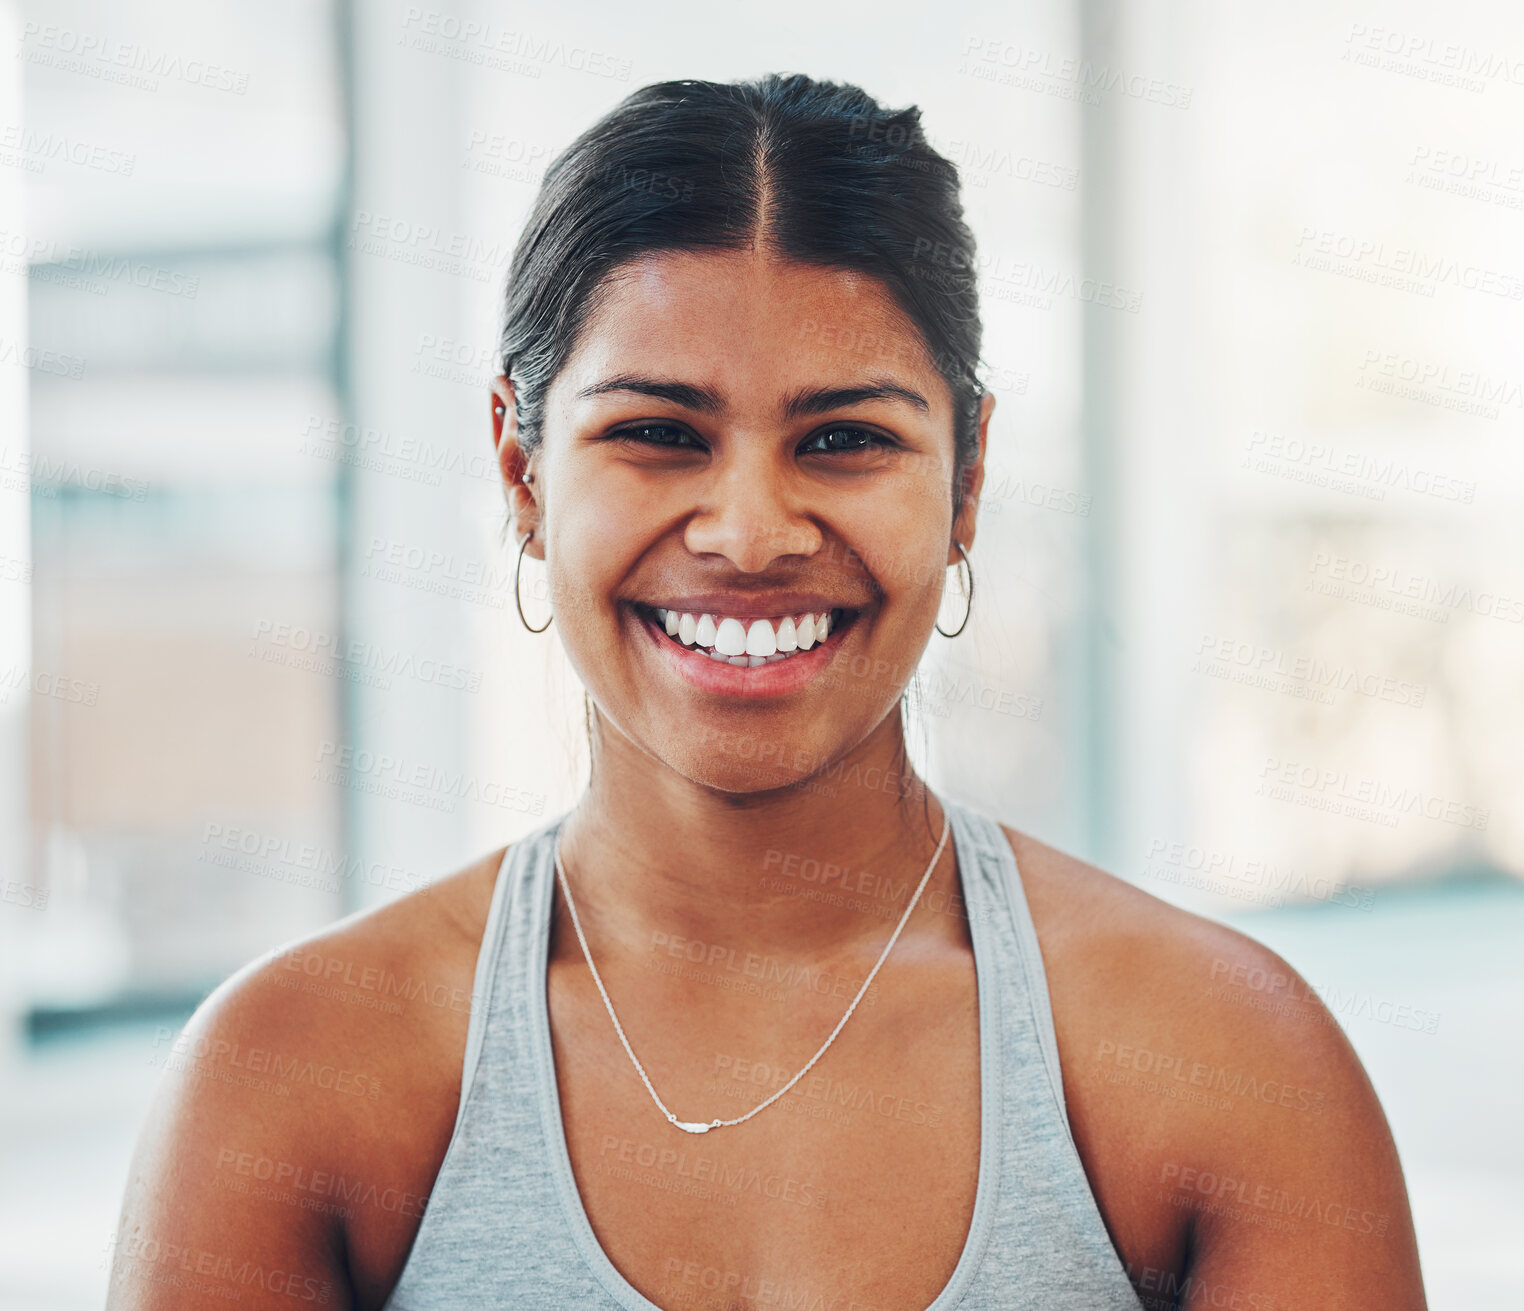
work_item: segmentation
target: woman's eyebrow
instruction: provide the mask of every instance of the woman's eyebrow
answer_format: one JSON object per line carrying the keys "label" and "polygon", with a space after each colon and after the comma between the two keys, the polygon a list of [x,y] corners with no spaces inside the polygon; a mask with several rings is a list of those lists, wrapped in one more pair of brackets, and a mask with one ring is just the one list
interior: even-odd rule
{"label": "woman's eyebrow", "polygon": [[708,414],[717,414],[723,411],[725,405],[719,395],[708,389],[697,385],[670,380],[655,379],[626,374],[616,376],[584,387],[577,394],[578,400],[615,392],[630,392],[665,400],[685,408]]}
{"label": "woman's eyebrow", "polygon": [[873,400],[888,400],[909,404],[925,412],[929,412],[929,403],[920,393],[888,380],[875,379],[865,384],[851,387],[806,389],[795,394],[785,405],[785,416],[792,418],[823,413]]}
{"label": "woman's eyebrow", "polygon": [[[888,380],[876,379],[857,386],[812,388],[799,391],[785,403],[785,417],[794,418],[824,413],[873,400],[897,401],[929,413],[929,403],[920,393]],[[712,390],[696,384],[623,374],[586,386],[576,394],[580,400],[614,392],[628,392],[657,398],[704,414],[719,414],[726,408],[723,399]]]}

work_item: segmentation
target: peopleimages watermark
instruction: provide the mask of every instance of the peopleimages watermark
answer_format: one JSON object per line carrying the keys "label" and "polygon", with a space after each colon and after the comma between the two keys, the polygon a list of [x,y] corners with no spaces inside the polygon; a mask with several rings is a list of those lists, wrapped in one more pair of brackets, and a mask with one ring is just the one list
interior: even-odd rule
{"label": "peopleimages watermark", "polygon": [[427,892],[432,885],[427,877],[402,867],[340,854],[320,844],[218,822],[207,822],[203,828],[201,860],[222,867],[333,893],[339,892],[345,881],[400,892]]}
{"label": "peopleimages watermark", "polygon": [[[1095,1059],[1141,1075],[1151,1075],[1158,1086],[1147,1090],[1170,1093],[1199,1091],[1207,1098],[1218,1097],[1217,1109],[1232,1109],[1237,1098],[1285,1109],[1321,1114],[1327,1101],[1326,1092],[1251,1073],[1232,1066],[1203,1062],[1178,1053],[1156,1052],[1147,1048],[1104,1039],[1099,1042]],[[1108,1078],[1108,1082],[1136,1082],[1123,1078]]]}
{"label": "peopleimages watermark", "polygon": [[[804,317],[799,321],[798,335],[840,352],[889,363],[901,363],[911,367],[927,361],[940,372],[961,375],[967,366],[953,354],[930,352],[924,344],[904,336],[873,329],[855,321],[842,323],[822,322],[812,317]],[[1030,371],[981,362],[976,371],[983,386],[990,390],[1024,396],[1028,393],[1031,381]],[[950,474],[950,466],[938,457],[930,457],[921,462],[929,469],[936,469],[944,482]]]}
{"label": "peopleimages watermark", "polygon": [[987,142],[964,138],[954,138],[946,141],[932,141],[933,147],[959,167],[961,179],[969,186],[986,187],[990,177],[1000,177],[1068,191],[1076,191],[1079,181],[1079,169],[1014,149],[1001,142]]}
{"label": "peopleimages watermark", "polygon": [[1264,1012],[1336,1025],[1339,1019],[1365,1019],[1397,1028],[1431,1034],[1437,1034],[1441,1017],[1438,1012],[1334,985],[1319,985],[1304,981],[1283,971],[1215,958],[1209,973],[1214,985],[1207,987],[1207,999],[1229,1002]]}
{"label": "peopleimages watermark", "polygon": [[1221,1311],[1279,1311],[1275,1296],[1218,1282],[1193,1273],[1181,1275],[1176,1270],[1123,1260],[1126,1274],[1138,1292],[1144,1311],[1195,1311],[1215,1307]]}
{"label": "peopleimages watermark", "polygon": [[131,176],[138,156],[103,144],[52,130],[44,131],[19,123],[0,126],[0,163],[14,164],[29,172],[44,173],[47,162],[62,162],[78,167],[113,175]]}
{"label": "peopleimages watermark", "polygon": [[1355,383],[1357,388],[1425,404],[1456,413],[1497,420],[1505,407],[1524,409],[1524,388],[1517,380],[1492,377],[1478,370],[1455,369],[1446,363],[1420,360],[1401,354],[1370,349],[1365,351]]}
{"label": "peopleimages watermark", "polygon": [[384,647],[375,643],[263,617],[256,621],[250,653],[261,661],[388,689],[393,677],[415,680],[419,683],[472,693],[480,692],[484,673],[430,657]]}
{"label": "peopleimages watermark", "polygon": [[1399,488],[1415,494],[1468,505],[1474,502],[1478,483],[1445,475],[1391,456],[1373,456],[1357,451],[1341,451],[1321,441],[1312,441],[1265,430],[1252,431],[1240,468],[1382,502],[1389,488]]}
{"label": "peopleimages watermark", "polygon": [[1374,905],[1375,889],[1346,882],[1262,858],[1242,858],[1237,854],[1185,842],[1154,838],[1150,844],[1143,876],[1274,906],[1284,904],[1287,896],[1300,896],[1367,911]]}
{"label": "peopleimages watermark", "polygon": [[1524,58],[1453,42],[1438,43],[1433,37],[1392,27],[1350,23],[1345,38],[1344,61],[1475,92],[1484,92],[1490,79],[1524,87]]}
{"label": "peopleimages watermark", "polygon": [[1443,584],[1428,574],[1416,574],[1397,566],[1372,563],[1319,550],[1309,564],[1305,590],[1352,601],[1410,617],[1445,623],[1456,610],[1512,624],[1524,623],[1524,599],[1508,597],[1497,592],[1451,583]]}
{"label": "peopleimages watermark", "polygon": [[1516,272],[1488,268],[1441,255],[1433,255],[1404,246],[1388,247],[1387,242],[1302,224],[1291,262],[1296,265],[1430,298],[1443,285],[1512,300],[1524,299],[1524,277]]}
{"label": "peopleimages watermark", "polygon": [[[421,333],[414,351],[414,361],[409,372],[482,391],[487,390],[501,370],[495,345],[483,346],[432,333]],[[501,476],[496,459],[479,452],[473,459],[469,472],[496,482]]]}
{"label": "peopleimages watermark", "polygon": [[359,572],[361,576],[470,603],[503,609],[511,605],[514,571],[511,565],[499,565],[476,559],[461,559],[451,552],[373,535],[367,544],[364,561]]}
{"label": "peopleimages watermark", "polygon": [[199,291],[199,276],[186,274],[132,256],[107,254],[94,249],[39,236],[33,236],[19,230],[0,228],[0,271],[102,295],[108,294],[108,282],[122,283],[142,289],[194,299]]}
{"label": "peopleimages watermark", "polygon": [[1052,53],[1021,43],[971,34],[964,40],[958,72],[980,79],[1037,91],[1090,104],[1100,104],[1102,93],[1118,93],[1134,99],[1183,110],[1189,107],[1194,89],[1077,57],[1055,57]]}
{"label": "peopleimages watermark", "polygon": [[[199,1079],[210,1079],[289,1097],[291,1086],[301,1084],[375,1102],[381,1097],[382,1082],[373,1075],[323,1061],[244,1044],[180,1032],[161,1024],[157,1029],[148,1062]],[[158,1050],[163,1043],[171,1044],[165,1052]]]}
{"label": "peopleimages watermark", "polygon": [[138,43],[121,42],[102,35],[83,32],[66,27],[29,21],[24,24],[19,57],[26,62],[82,74],[104,82],[157,92],[160,78],[238,95],[247,93],[250,73],[201,58],[191,57]]}
{"label": "peopleimages watermark", "polygon": [[136,1230],[119,1242],[114,1238],[107,1244],[106,1257],[114,1256],[114,1268],[125,1279],[193,1291],[201,1298],[222,1301],[239,1301],[244,1291],[255,1289],[296,1302],[327,1304],[333,1299],[333,1286],[329,1280],[302,1275],[248,1256],[246,1252],[230,1255],[190,1244],[163,1240]]}
{"label": "peopleimages watermark", "polygon": [[328,996],[338,1000],[351,1000],[345,994],[350,990],[373,999],[377,1003],[369,1008],[393,1014],[401,1013],[402,1002],[423,1004],[464,1014],[469,1014],[475,999],[473,993],[456,985],[415,977],[410,973],[400,977],[393,971],[381,966],[358,964],[354,961],[297,946],[280,954],[275,981],[277,986]]}
{"label": "peopleimages watermark", "polygon": [[392,1186],[379,1186],[372,1182],[258,1153],[222,1146],[218,1151],[215,1167],[219,1186],[254,1199],[286,1202],[310,1210],[352,1218],[357,1207],[369,1207],[409,1217],[422,1217],[428,1196]]}
{"label": "peopleimages watermark", "polygon": [[1260,770],[1259,795],[1396,827],[1404,815],[1417,813],[1423,817],[1461,827],[1486,830],[1491,811],[1410,786],[1395,786],[1370,776],[1351,776],[1349,771],[1267,756]]}
{"label": "peopleimages watermark", "polygon": [[130,477],[117,471],[82,464],[77,460],[63,461],[49,455],[0,447],[0,486],[10,490],[27,492],[40,497],[56,497],[61,491],[81,490],[137,501],[145,500],[151,485],[147,480]]}
{"label": "peopleimages watermark", "polygon": [[1417,145],[1405,181],[1426,189],[1515,210],[1524,209],[1524,165],[1504,165],[1495,160],[1461,151]]}
{"label": "peopleimages watermark", "polygon": [[490,281],[507,261],[510,247],[500,239],[490,239],[441,229],[438,225],[417,222],[404,217],[360,209],[355,211],[346,240],[347,248],[358,253],[379,257],[481,282]]}
{"label": "peopleimages watermark", "polygon": [[538,78],[547,65],[621,82],[630,81],[632,61],[599,49],[501,27],[494,23],[410,5],[405,12],[399,43],[411,49],[428,52],[491,69]]}
{"label": "peopleimages watermark", "polygon": [[834,797],[840,786],[856,786],[898,797],[908,795],[917,780],[914,772],[902,772],[841,757],[833,760],[827,753],[811,751],[794,743],[701,725],[696,726],[698,745],[743,762],[790,771],[807,777],[801,787]]}
{"label": "peopleimages watermark", "polygon": [[38,346],[0,335],[0,365],[27,369],[34,372],[62,378],[77,379],[83,376],[86,365],[85,357]]}
{"label": "peopleimages watermark", "polygon": [[[303,454],[328,462],[396,477],[430,486],[441,486],[442,474],[449,473],[496,483],[501,476],[494,457],[481,451],[467,457],[457,446],[436,443],[428,439],[310,414],[302,432],[298,449]],[[413,372],[422,371],[416,363]]]}
{"label": "peopleimages watermark", "polygon": [[1304,1219],[1366,1235],[1385,1236],[1390,1223],[1389,1213],[1372,1211],[1329,1199],[1294,1194],[1284,1189],[1174,1162],[1164,1162],[1161,1167],[1160,1186],[1168,1185],[1172,1196],[1161,1191],[1160,1197],[1178,1205],[1191,1198],[1208,1200],[1212,1205],[1200,1209],[1217,1210],[1230,1206],[1250,1209],[1247,1213],[1226,1212],[1230,1218],[1257,1221],[1256,1212],[1283,1222],[1279,1227],[1295,1231],[1296,1222]]}
{"label": "peopleimages watermark", "polygon": [[917,236],[912,252],[911,274],[948,291],[962,291],[968,277],[978,276],[982,292],[992,298],[1044,310],[1051,309],[1056,297],[1136,314],[1141,310],[1142,293],[1109,281],[1075,274],[1060,268],[1050,268],[1027,259],[1014,260],[1003,254]]}
{"label": "peopleimages watermark", "polygon": [[[911,1125],[940,1128],[945,1109],[942,1105],[874,1086],[813,1073],[794,1085],[785,1097],[818,1103],[843,1113],[866,1111],[881,1118]],[[724,1053],[715,1053],[712,1072],[716,1089],[734,1097],[748,1095],[749,1090],[759,1090],[765,1095],[786,1085],[796,1072],[776,1065]]]}
{"label": "peopleimages watermark", "polygon": [[1192,672],[1333,705],[1335,692],[1347,691],[1415,709],[1423,708],[1428,686],[1304,654],[1289,656],[1283,649],[1239,639],[1206,633],[1198,641]]}
{"label": "peopleimages watermark", "polygon": [[[851,998],[862,985],[862,980],[847,977],[819,967],[787,962],[776,956],[751,952],[740,953],[733,947],[653,930],[650,951],[696,965],[714,977],[717,970],[754,981],[763,989],[776,989],[768,998],[772,1000],[788,1000],[790,995],[784,989],[803,989],[824,996]],[[869,1006],[876,1004],[876,994],[870,988],[862,1000]]]}
{"label": "peopleimages watermark", "polygon": [[809,1209],[825,1209],[830,1194],[817,1181],[799,1178],[678,1147],[662,1146],[609,1134],[601,1137],[599,1169],[616,1177],[731,1205],[743,1195],[785,1202]]}
{"label": "peopleimages watermark", "polygon": [[45,910],[49,899],[51,889],[24,883],[18,880],[6,879],[0,881],[0,904],[6,904],[28,909]]}
{"label": "peopleimages watermark", "polygon": [[18,663],[0,672],[0,705],[7,704],[12,693],[23,687],[33,696],[63,701],[88,707],[97,706],[101,686],[94,682],[66,676],[53,671],[32,669],[29,665]]}
{"label": "peopleimages watermark", "polygon": [[542,179],[550,154],[548,146],[542,142],[532,142],[503,133],[474,127],[469,134],[463,167],[468,170],[536,186]]}
{"label": "peopleimages watermark", "polygon": [[979,508],[990,513],[1000,513],[1007,504],[1019,502],[1032,507],[1088,518],[1093,500],[1089,494],[1061,487],[1000,466],[990,466],[979,500]]}
{"label": "peopleimages watermark", "polygon": [[484,805],[522,813],[543,814],[546,796],[498,780],[484,779],[431,764],[326,739],[319,746],[313,779],[453,814],[460,800],[471,800]]}
{"label": "peopleimages watermark", "polygon": [[[881,917],[894,918],[901,912],[916,884],[909,876],[900,879],[863,869],[854,869],[810,856],[769,847],[764,854],[762,870],[777,872],[763,877],[763,885],[779,889],[788,889],[790,884],[804,884],[819,888],[835,898],[826,904],[840,904],[852,909],[862,909]],[[969,920],[972,912],[961,894],[935,888],[923,895],[917,906]],[[994,909],[987,908],[981,913],[984,918],[994,918]]]}

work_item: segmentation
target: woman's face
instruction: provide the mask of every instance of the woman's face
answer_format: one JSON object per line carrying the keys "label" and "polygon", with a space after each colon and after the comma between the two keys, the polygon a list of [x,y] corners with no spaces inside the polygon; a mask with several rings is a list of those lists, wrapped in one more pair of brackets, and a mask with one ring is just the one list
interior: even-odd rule
{"label": "woman's face", "polygon": [[[528,553],[547,560],[557,629],[570,659],[606,721],[654,760],[703,785],[730,792],[751,792],[798,783],[856,747],[894,708],[930,636],[949,564],[957,562],[952,515],[953,417],[950,390],[927,358],[920,335],[881,284],[865,276],[750,252],[653,254],[617,270],[546,398],[541,444],[527,464],[528,489],[511,419],[500,451],[519,537],[536,528]],[[980,425],[980,457],[956,536],[970,546],[991,399],[986,399]]]}

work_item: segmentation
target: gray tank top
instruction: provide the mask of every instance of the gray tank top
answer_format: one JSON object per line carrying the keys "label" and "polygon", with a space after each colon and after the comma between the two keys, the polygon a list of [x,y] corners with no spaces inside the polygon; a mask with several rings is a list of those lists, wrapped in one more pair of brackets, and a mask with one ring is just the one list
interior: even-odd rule
{"label": "gray tank top", "polygon": [[[477,964],[457,1121],[410,1255],[385,1311],[455,1311],[483,1307],[662,1311],[619,1274],[595,1237],[574,1182],[556,1090],[546,985],[558,818],[510,847],[499,872]],[[971,1226],[953,1275],[926,1311],[1009,1311],[1022,1308],[1140,1311],[1141,1305],[1104,1225],[1070,1134],[1044,969],[1012,849],[997,823],[975,811],[944,799],[951,823],[977,972],[982,1096],[979,1174]],[[770,1306],[794,1308],[782,1284]]]}

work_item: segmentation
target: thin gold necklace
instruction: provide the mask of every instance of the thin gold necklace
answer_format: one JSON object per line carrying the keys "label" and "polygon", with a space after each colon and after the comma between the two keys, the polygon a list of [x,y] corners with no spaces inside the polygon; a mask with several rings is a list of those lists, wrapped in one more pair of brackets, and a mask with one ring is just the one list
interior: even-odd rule
{"label": "thin gold necklace", "polygon": [[661,1100],[627,1038],[592,958],[571,893],[558,842],[555,849],[555,866],[579,942],[618,1037],[647,1090],[668,1121],[678,1129],[693,1134],[703,1134],[715,1128],[731,1126],[745,1122],[787,1093],[818,1061],[834,1041],[862,999],[901,933],[945,847],[950,830],[950,814],[944,805],[944,827],[935,851],[912,897],[882,953],[857,994],[825,1042],[805,1066],[784,1085],[748,1113],[735,1119],[694,1122],[680,1120]]}

